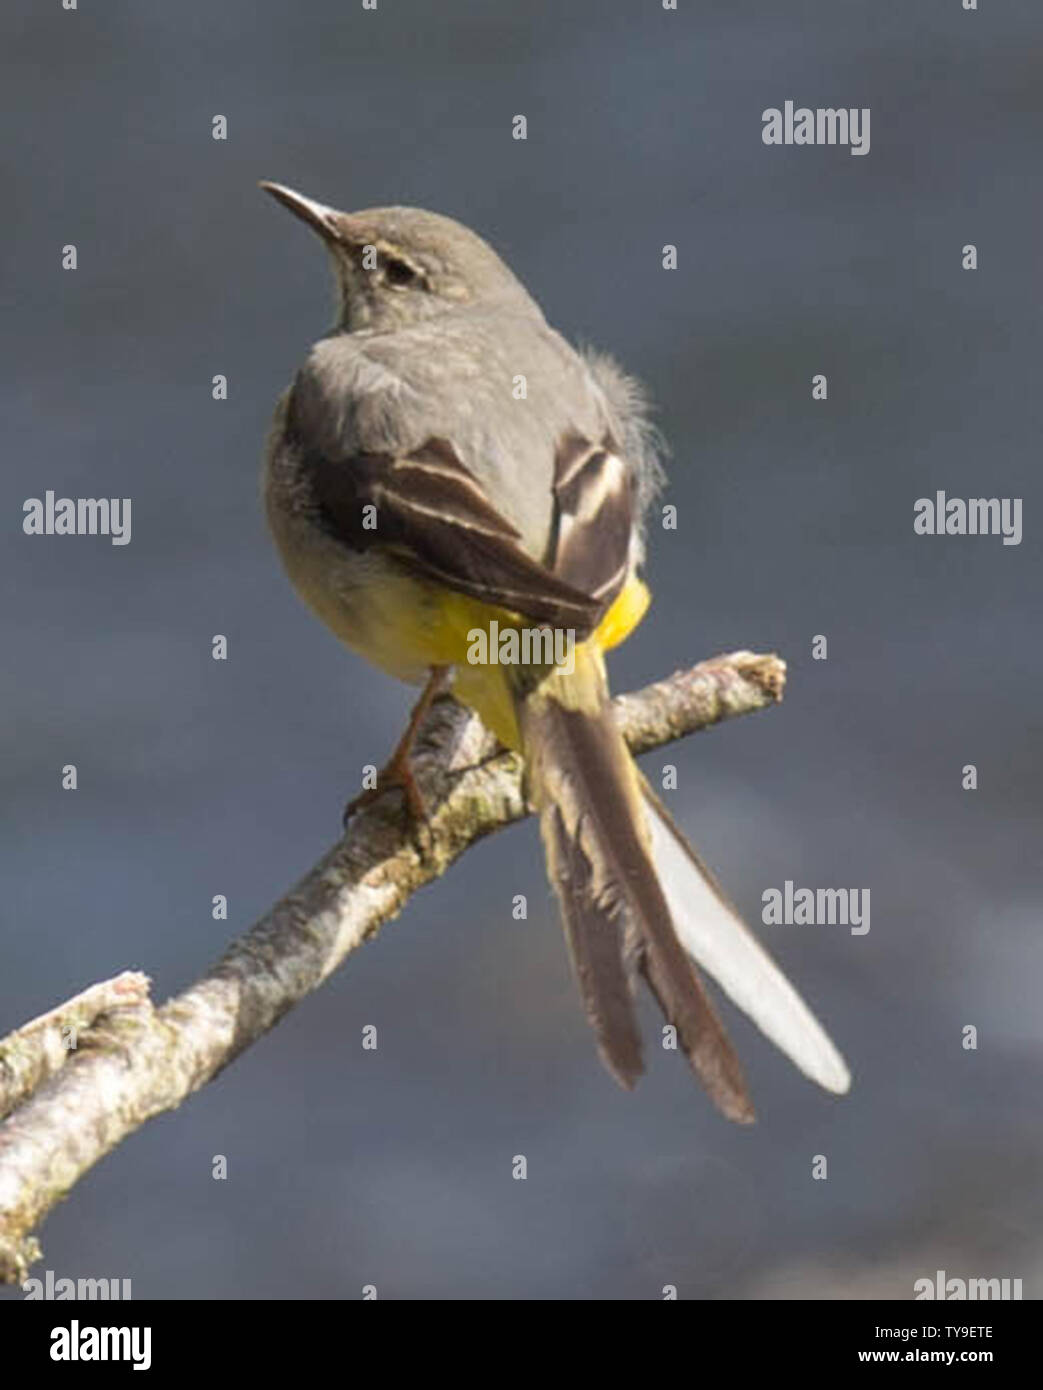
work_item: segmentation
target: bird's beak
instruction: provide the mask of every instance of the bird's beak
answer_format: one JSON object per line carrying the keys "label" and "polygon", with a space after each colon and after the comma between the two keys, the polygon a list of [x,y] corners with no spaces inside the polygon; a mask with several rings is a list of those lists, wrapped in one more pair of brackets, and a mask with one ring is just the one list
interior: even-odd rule
{"label": "bird's beak", "polygon": [[343,215],[332,209],[289,188],[270,181],[260,181],[259,186],[315,230],[328,243],[333,243],[344,239]]}

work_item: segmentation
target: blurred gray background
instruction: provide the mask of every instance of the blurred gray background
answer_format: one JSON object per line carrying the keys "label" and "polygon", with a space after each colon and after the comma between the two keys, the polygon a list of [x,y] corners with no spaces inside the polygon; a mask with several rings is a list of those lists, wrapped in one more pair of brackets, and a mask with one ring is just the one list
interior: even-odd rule
{"label": "blurred gray background", "polygon": [[[871,933],[855,938],[837,926],[761,928],[852,1062],[856,1086],[842,1102],[820,1094],[728,1007],[760,1110],[747,1131],[720,1121],[678,1059],[650,1046],[650,1076],[628,1096],[602,1070],[575,992],[531,822],[480,845],[217,1083],[110,1155],[45,1225],[43,1272],[132,1278],[136,1297],[355,1297],[371,1282],[383,1297],[654,1298],[670,1283],[685,1297],[911,1297],[918,1276],[1022,1277],[1027,1298],[1040,1292],[1040,840],[1040,172],[1042,12],[1034,0],[964,12],[958,2],[707,0],[664,13],[658,0],[381,0],[375,14],[343,0],[47,4],[12,0],[3,43],[5,627],[0,1035],[96,979],[139,966],[162,999],[190,982],[329,845],[363,763],[383,761],[412,696],[343,650],[295,599],[264,532],[256,475],[273,402],[332,312],[326,264],[317,241],[255,188],[271,177],[345,209],[397,202],[431,207],[470,223],[495,243],[565,334],[610,349],[651,385],[673,453],[670,490],[681,528],[653,534],[654,612],[611,666],[621,690],[723,649],[777,649],[791,664],[786,704],[645,760],[680,768],[672,806],[747,915],[759,922],[762,891],[785,883],[871,889]],[[133,542],[23,536],[22,502],[51,488],[60,495],[133,497]],[[913,536],[913,502],[935,492],[1024,498],[1024,541]],[[760,112],[785,103],[872,108],[871,152],[764,146]],[[212,894],[229,895],[230,922],[211,921]],[[79,791],[59,790],[64,763],[79,765]],[[811,376],[828,374],[829,402],[811,401]],[[529,921],[511,919],[513,893],[529,894]],[[210,1179],[213,1154],[229,1156],[229,1181]],[[961,790],[963,764],[979,766],[980,790]],[[229,400],[211,401],[213,374],[229,376]],[[229,636],[230,660],[210,660],[216,632]],[[979,246],[980,270],[960,269],[966,242]],[[366,1023],[379,1026],[379,1052],[360,1049]],[[79,270],[59,269],[66,242],[78,245]],[[829,1181],[811,1180],[813,1155],[828,1155]],[[510,1180],[515,1153],[528,1155],[529,1180]],[[678,245],[679,269],[661,270],[663,244]],[[528,116],[528,142],[510,139],[515,113]],[[810,659],[815,634],[829,637],[829,661]],[[210,139],[214,114],[228,116],[228,141]],[[979,1050],[961,1049],[963,1025],[979,1028]]]}

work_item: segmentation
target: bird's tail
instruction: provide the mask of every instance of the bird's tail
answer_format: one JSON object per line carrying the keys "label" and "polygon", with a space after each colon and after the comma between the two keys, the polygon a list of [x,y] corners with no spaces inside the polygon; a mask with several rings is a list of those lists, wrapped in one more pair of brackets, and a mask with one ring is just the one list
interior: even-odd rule
{"label": "bird's tail", "polygon": [[593,643],[576,646],[574,672],[555,669],[534,686],[515,695],[530,800],[538,812],[550,879],[558,897],[576,978],[606,1066],[623,1086],[630,1088],[644,1069],[633,998],[634,977],[642,974],[677,1034],[678,1044],[721,1112],[735,1121],[749,1122],[754,1114],[741,1066],[692,960],[705,967],[725,991],[804,1072],[832,1092],[846,1091],[849,1081],[846,1065],[818,1023],[737,915],[642,776],[624,743],[611,708],[602,655]]}

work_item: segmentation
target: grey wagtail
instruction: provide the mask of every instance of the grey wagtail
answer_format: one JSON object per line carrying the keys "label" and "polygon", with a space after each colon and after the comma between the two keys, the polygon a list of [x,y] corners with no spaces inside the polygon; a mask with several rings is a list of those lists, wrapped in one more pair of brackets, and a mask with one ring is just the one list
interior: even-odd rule
{"label": "grey wagtail", "polygon": [[[268,520],[286,570],[299,595],[343,642],[389,674],[426,688],[390,767],[409,791],[409,739],[442,679],[525,764],[526,793],[537,814],[578,985],[607,1069],[628,1089],[644,1069],[632,989],[638,973],[648,982],[691,1065],[724,1115],[747,1122],[754,1114],[741,1066],[693,962],[699,963],[806,1075],[838,1094],[850,1085],[846,1064],[813,1015],[743,923],[651,790],[623,743],[611,710],[603,653],[626,638],[645,614],[650,596],[639,574],[644,552],[643,518],[662,478],[644,390],[605,356],[577,352],[553,330],[519,280],[480,236],[445,216],[402,206],[344,214],[275,183],[260,185],[319,234],[331,257],[337,284],[336,326],[315,344],[277,408],[266,456],[264,490]],[[551,660],[548,645],[515,646],[529,660],[474,660],[474,633],[574,633],[569,661]]]}

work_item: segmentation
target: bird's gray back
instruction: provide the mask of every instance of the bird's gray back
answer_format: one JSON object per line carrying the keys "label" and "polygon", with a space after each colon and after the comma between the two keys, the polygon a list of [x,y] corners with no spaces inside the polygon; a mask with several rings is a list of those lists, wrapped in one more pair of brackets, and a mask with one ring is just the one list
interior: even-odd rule
{"label": "bird's gray back", "polygon": [[535,306],[532,313],[505,313],[502,306],[489,312],[460,310],[394,333],[338,333],[315,344],[294,386],[294,414],[310,443],[328,460],[350,466],[351,456],[362,453],[403,456],[435,437],[446,439],[523,537],[527,549],[536,557],[543,556],[552,526],[554,463],[557,449],[565,435],[578,432],[597,444],[618,428],[610,405],[585,360],[545,323]]}

